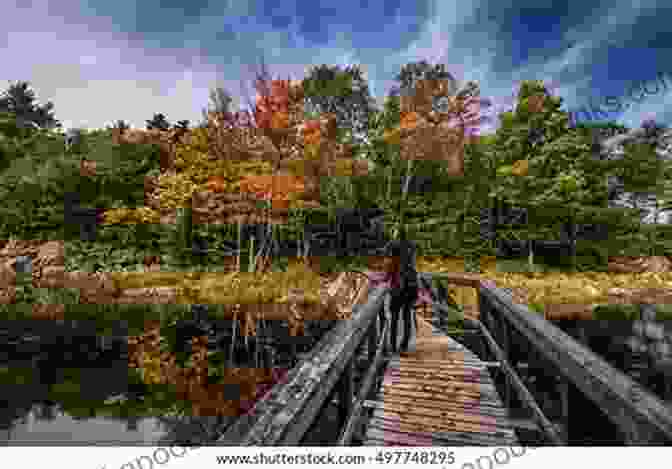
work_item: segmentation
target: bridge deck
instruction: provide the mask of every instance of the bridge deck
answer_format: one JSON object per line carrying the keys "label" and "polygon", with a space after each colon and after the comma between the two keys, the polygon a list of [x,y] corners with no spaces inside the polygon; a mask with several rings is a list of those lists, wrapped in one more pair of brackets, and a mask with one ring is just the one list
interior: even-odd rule
{"label": "bridge deck", "polygon": [[517,439],[505,407],[500,399],[486,365],[471,351],[453,339],[444,335],[418,315],[418,330],[417,337],[408,354],[393,356],[387,366],[382,386],[374,401],[367,401],[367,407],[373,408],[373,414],[366,426],[365,446],[408,446],[517,445]]}

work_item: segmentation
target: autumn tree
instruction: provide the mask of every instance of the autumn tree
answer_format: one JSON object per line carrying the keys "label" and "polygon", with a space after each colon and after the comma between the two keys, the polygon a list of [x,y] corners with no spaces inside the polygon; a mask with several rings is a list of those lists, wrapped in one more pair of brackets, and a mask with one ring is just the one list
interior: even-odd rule
{"label": "autumn tree", "polygon": [[436,64],[432,66],[426,60],[408,63],[403,66],[395,79],[400,84],[392,88],[390,94],[394,96],[404,96],[411,97],[415,96],[419,83],[428,81],[431,83],[438,80],[446,86],[446,94],[432,96],[430,101],[424,105],[429,105],[432,109],[436,111],[440,110],[447,111],[448,105],[448,96],[457,94],[458,88],[458,84],[456,78],[449,72],[445,68],[445,64]]}
{"label": "autumn tree", "polygon": [[358,147],[363,145],[367,128],[367,123],[375,109],[375,102],[370,93],[367,80],[359,66],[355,65],[344,68],[324,64],[319,66],[314,66],[303,80],[304,98],[304,103],[306,114],[313,115],[335,114],[337,126],[337,138],[339,142],[347,141]]}
{"label": "autumn tree", "polygon": [[[444,166],[440,176],[463,176],[464,160],[464,147],[471,141],[486,118],[481,115],[481,109],[490,104],[488,100],[481,99],[479,85],[474,82],[469,82],[459,90],[455,81],[446,79],[416,80],[413,90],[402,88],[403,92],[400,97],[400,123],[398,127],[386,133],[384,137],[387,141],[400,146],[400,159],[407,161],[407,173],[400,201],[399,212],[400,223],[403,223],[404,211],[401,204],[407,197],[411,174],[412,162],[416,160],[439,162]],[[445,106],[437,105],[442,99],[446,102]]]}
{"label": "autumn tree", "polygon": [[231,93],[226,90],[223,87],[219,86],[210,90],[209,95],[209,102],[208,107],[203,109],[202,112],[203,118],[202,125],[207,125],[209,118],[209,113],[212,112],[220,114],[230,113],[233,102],[234,101]]}
{"label": "autumn tree", "polygon": [[377,167],[384,168],[389,168],[397,158],[395,158],[394,149],[383,137],[387,132],[389,132],[400,125],[400,96],[393,94],[388,94],[384,101],[382,109],[378,109],[370,115],[368,123],[368,133],[369,143],[367,146],[367,158],[371,160]]}

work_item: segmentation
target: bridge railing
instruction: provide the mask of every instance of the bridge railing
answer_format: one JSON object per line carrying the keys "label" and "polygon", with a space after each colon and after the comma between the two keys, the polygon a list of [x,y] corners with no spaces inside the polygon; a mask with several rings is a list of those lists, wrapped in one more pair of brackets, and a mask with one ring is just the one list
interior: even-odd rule
{"label": "bridge railing", "polygon": [[[465,320],[471,327],[480,330],[483,341],[482,359],[498,361],[505,378],[505,405],[510,408],[513,397],[511,391],[515,392],[518,401],[531,412],[534,421],[551,444],[580,444],[587,441],[601,441],[605,443],[623,442],[627,444],[669,444],[672,440],[672,409],[629,377],[540,315],[529,310],[525,305],[513,303],[512,298],[502,290],[481,280],[477,274],[425,274],[420,276],[427,281],[440,278],[461,286],[470,286],[478,289],[480,320]],[[539,378],[559,396],[561,403],[559,415],[544,412],[519,375],[525,369]]]}
{"label": "bridge railing", "polygon": [[[338,322],[300,363],[290,371],[285,381],[274,386],[267,396],[258,401],[251,411],[233,424],[219,439],[216,444],[224,446],[276,446],[299,445],[304,436],[334,392],[338,393],[341,432],[338,445],[348,445],[351,439],[367,396],[383,362],[388,326],[383,314],[384,299],[389,287],[381,286],[370,292],[366,303],[355,308],[351,319]],[[368,356],[370,364],[358,389],[354,390],[353,379],[354,362],[361,347],[368,342]]]}

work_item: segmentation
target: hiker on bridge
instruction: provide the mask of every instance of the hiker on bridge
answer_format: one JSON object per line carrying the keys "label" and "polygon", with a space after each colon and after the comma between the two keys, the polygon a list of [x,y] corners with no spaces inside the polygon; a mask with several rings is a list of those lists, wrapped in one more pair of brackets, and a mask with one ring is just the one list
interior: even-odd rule
{"label": "hiker on bridge", "polygon": [[416,268],[416,248],[414,243],[407,239],[405,226],[402,224],[399,229],[398,239],[391,241],[386,248],[387,254],[392,260],[388,271],[391,282],[391,295],[390,302],[391,322],[390,326],[392,350],[393,354],[398,352],[398,326],[400,315],[403,322],[403,335],[401,343],[401,352],[407,352],[411,338],[413,321],[417,334],[417,318],[415,314],[415,306],[418,296],[418,280]]}

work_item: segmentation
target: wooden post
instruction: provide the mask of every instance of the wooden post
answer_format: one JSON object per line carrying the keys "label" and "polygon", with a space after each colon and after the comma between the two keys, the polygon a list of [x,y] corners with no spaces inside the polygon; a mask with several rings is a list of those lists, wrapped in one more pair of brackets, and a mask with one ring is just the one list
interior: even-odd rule
{"label": "wooden post", "polygon": [[558,376],[558,388],[560,393],[561,399],[561,412],[564,437],[567,440],[569,433],[569,384],[567,380]]}
{"label": "wooden post", "polygon": [[[506,360],[513,366],[516,364],[510,362],[510,357],[509,353],[510,349],[509,336],[509,327],[504,318],[500,317],[499,325],[501,330],[500,337],[503,354]],[[505,373],[505,392],[504,403],[507,409],[509,409],[511,405],[511,383],[509,377]]]}
{"label": "wooden post", "polygon": [[273,368],[274,362],[274,349],[270,346],[268,344],[264,344],[263,347],[263,367],[268,369]]}
{"label": "wooden post", "polygon": [[353,398],[354,394],[353,385],[353,357],[345,367],[339,381],[338,387],[339,399],[339,416],[341,424],[346,422],[353,406]]}
{"label": "wooden post", "polygon": [[537,403],[534,397],[526,387],[521,379],[507,361],[501,349],[486,327],[480,322],[480,329],[494,356],[495,360],[499,361],[502,370],[508,377],[520,400],[526,408],[532,412],[534,421],[544,433],[550,443],[558,446],[566,444],[558,433],[556,429],[544,414]]}
{"label": "wooden post", "polygon": [[377,322],[379,322],[378,317],[371,325],[368,332],[368,356],[369,362],[372,362],[375,357],[376,353],[378,334],[377,327]]}
{"label": "wooden post", "polygon": [[[479,290],[478,299],[478,306],[479,310],[480,320],[484,325],[488,325],[488,305],[484,298],[483,294]],[[485,338],[479,335],[478,339],[479,343],[479,347],[481,351],[481,358],[484,360],[490,360],[490,356],[489,349],[485,343]]]}

